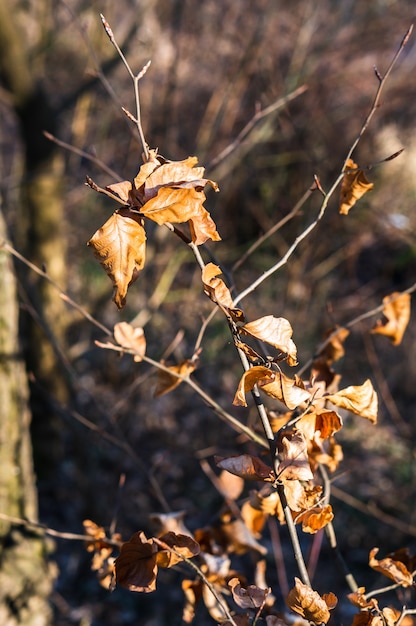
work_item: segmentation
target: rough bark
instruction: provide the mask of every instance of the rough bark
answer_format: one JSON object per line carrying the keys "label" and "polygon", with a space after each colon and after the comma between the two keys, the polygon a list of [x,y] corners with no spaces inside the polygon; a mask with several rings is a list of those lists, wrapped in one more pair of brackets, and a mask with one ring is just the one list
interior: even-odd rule
{"label": "rough bark", "polygon": [[[0,248],[0,350],[0,388],[1,408],[0,431],[0,512],[4,515],[37,522],[37,501],[30,435],[30,415],[26,374],[18,342],[18,309],[15,280],[11,258],[4,249]],[[29,530],[23,526],[17,526],[4,519],[0,519],[0,623],[5,626],[46,626],[51,623],[51,611],[47,601],[53,582],[53,569],[47,562],[48,544],[40,534]],[[0,242],[6,239],[4,219],[0,208]]]}

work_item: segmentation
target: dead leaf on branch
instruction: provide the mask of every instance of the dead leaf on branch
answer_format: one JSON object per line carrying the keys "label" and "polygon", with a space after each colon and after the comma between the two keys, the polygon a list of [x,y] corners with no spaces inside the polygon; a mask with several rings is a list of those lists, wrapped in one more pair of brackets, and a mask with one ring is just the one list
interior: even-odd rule
{"label": "dead leaf on branch", "polygon": [[402,562],[393,560],[391,557],[387,557],[379,561],[375,557],[379,550],[378,548],[375,548],[370,551],[369,560],[369,564],[371,568],[381,573],[385,576],[404,587],[409,587],[413,585],[413,576]]}
{"label": "dead leaf on branch", "polygon": [[314,534],[323,528],[334,519],[331,505],[327,505],[322,507],[317,507],[308,510],[296,518],[296,521],[302,523],[302,529],[304,533]]}
{"label": "dead leaf on branch", "polygon": [[147,539],[143,532],[139,532],[132,536],[130,540],[122,545],[120,553],[115,562],[116,583],[132,591],[148,593],[156,590],[156,579],[158,568],[156,561],[156,555],[158,551],[158,547],[154,542],[152,538]]}
{"label": "dead leaf on branch", "polygon": [[202,279],[205,294],[214,302],[223,308],[235,322],[239,322],[244,321],[244,316],[242,310],[233,306],[233,300],[230,292],[223,280],[218,277],[222,272],[219,266],[209,262],[202,270]]}
{"label": "dead leaf on branch", "polygon": [[225,470],[246,480],[251,480],[271,482],[275,479],[273,470],[257,457],[246,454],[242,455],[224,458],[219,457],[215,457],[215,462],[218,467]]}
{"label": "dead leaf on branch", "polygon": [[120,310],[125,304],[127,291],[129,287],[137,278],[145,263],[145,250],[146,236],[143,226],[143,218],[131,213],[129,209],[118,209],[93,236],[87,243],[93,248],[94,254],[112,281],[114,289],[113,299]]}
{"label": "dead leaf on branch", "polygon": [[169,372],[159,369],[157,375],[157,384],[154,393],[154,397],[159,397],[173,390],[180,385],[183,381],[174,374],[177,374],[184,378],[190,375],[196,368],[195,361],[191,360],[186,360],[177,365],[168,367]]}
{"label": "dead leaf on branch", "polygon": [[301,582],[299,578],[295,578],[295,587],[291,589],[286,599],[286,604],[294,611],[299,614],[307,620],[316,624],[327,623],[330,618],[330,610],[336,607],[337,599],[333,593],[327,594],[322,597],[310,587]]}
{"label": "dead leaf on branch", "polygon": [[254,366],[244,373],[239,383],[238,388],[232,404],[239,406],[247,406],[246,393],[250,392],[256,384],[268,395],[284,403],[289,409],[293,410],[310,399],[310,392],[297,385],[297,381],[286,376],[280,372],[274,371],[264,366]]}
{"label": "dead leaf on branch", "polygon": [[370,420],[375,425],[377,421],[378,403],[378,398],[370,380],[368,378],[362,386],[350,386],[341,390],[334,394],[326,396],[326,400],[337,406],[348,410],[355,414],[359,415]]}
{"label": "dead leaf on branch", "polygon": [[297,349],[295,344],[291,338],[293,333],[292,327],[287,319],[283,318],[277,318],[272,315],[268,315],[248,323],[243,326],[239,329],[242,334],[246,334],[271,345],[282,352],[287,355],[287,361],[290,366],[297,366]]}
{"label": "dead leaf on branch", "polygon": [[386,321],[379,320],[376,325],[371,331],[372,333],[381,334],[389,337],[394,345],[400,344],[410,319],[411,303],[411,294],[395,292],[383,298],[384,307],[383,311]]}
{"label": "dead leaf on branch", "polygon": [[340,198],[340,204],[339,213],[347,215],[349,211],[362,196],[373,188],[374,184],[368,181],[364,172],[352,159],[348,159],[341,187]]}
{"label": "dead leaf on branch", "polygon": [[300,481],[302,480],[306,481],[314,479],[309,463],[307,451],[307,444],[305,438],[301,432],[295,432],[283,437],[281,443],[282,450],[280,452],[281,459],[278,469],[278,476],[281,480],[286,481],[296,480]]}
{"label": "dead leaf on branch", "polygon": [[245,588],[241,584],[240,580],[237,578],[233,578],[227,583],[231,589],[234,601],[241,609],[254,609],[259,608],[264,605],[267,597],[271,592],[270,588],[262,589],[255,585],[251,585]]}
{"label": "dead leaf on branch", "polygon": [[146,342],[143,328],[139,327],[134,327],[130,324],[126,322],[119,322],[114,327],[114,337],[116,341],[121,347],[129,349],[134,352],[134,362],[140,362],[145,355],[146,349]]}
{"label": "dead leaf on branch", "polygon": [[157,564],[159,567],[168,568],[172,567],[186,558],[188,559],[198,555],[200,551],[200,546],[191,536],[178,534],[171,531],[159,537],[159,539],[172,548],[172,551],[161,548],[157,554],[156,559]]}

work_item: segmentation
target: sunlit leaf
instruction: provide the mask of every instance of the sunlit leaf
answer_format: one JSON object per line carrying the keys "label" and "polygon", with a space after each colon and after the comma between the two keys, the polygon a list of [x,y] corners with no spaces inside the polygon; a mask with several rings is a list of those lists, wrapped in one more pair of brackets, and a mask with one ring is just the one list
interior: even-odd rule
{"label": "sunlit leaf", "polygon": [[326,526],[334,517],[331,505],[325,505],[327,506],[313,508],[306,511],[297,518],[297,521],[302,523],[302,530],[307,533],[314,534]]}
{"label": "sunlit leaf", "polygon": [[199,554],[200,550],[200,546],[191,536],[178,534],[171,531],[158,538],[174,550],[171,551],[162,549],[157,553],[156,560],[158,567],[168,568],[172,567],[183,560],[185,558],[189,559]]}
{"label": "sunlit leaf", "polygon": [[393,560],[391,557],[387,557],[381,560],[377,560],[375,557],[379,550],[378,548],[375,548],[370,551],[369,560],[369,564],[371,568],[381,573],[395,582],[405,587],[409,587],[413,585],[413,577],[411,571],[410,573],[402,562]]}
{"label": "sunlit leaf", "polygon": [[228,499],[233,500],[237,499],[241,494],[244,488],[244,479],[225,470],[218,476],[218,487],[223,496]]}
{"label": "sunlit leaf", "polygon": [[329,330],[325,333],[325,338],[331,337],[330,339],[321,350],[319,350],[316,356],[319,357],[324,358],[327,364],[330,364],[338,360],[344,356],[345,352],[343,344],[350,333],[350,331],[343,327],[337,327]]}
{"label": "sunlit leaf", "polygon": [[269,396],[279,400],[285,404],[288,408],[292,410],[302,405],[311,398],[309,391],[297,385],[297,379],[291,379],[280,372],[275,372],[274,380],[271,383],[266,380],[259,380],[258,384],[261,389]]}
{"label": "sunlit leaf", "polygon": [[223,280],[217,277],[223,272],[218,266],[212,263],[208,263],[202,270],[202,280],[205,292],[212,301],[218,304],[231,316],[234,321],[244,321],[243,311],[233,306],[233,300],[230,292]]}
{"label": "sunlit leaf", "polygon": [[297,365],[297,351],[296,346],[292,339],[293,330],[288,320],[284,318],[277,318],[272,315],[268,315],[248,323],[240,328],[240,332],[252,336],[273,346],[287,355],[287,363],[292,366]]}
{"label": "sunlit leaf", "polygon": [[245,588],[241,584],[240,580],[237,578],[233,578],[227,583],[231,589],[234,601],[241,609],[255,609],[261,607],[265,602],[268,594],[270,593],[270,589],[262,589],[254,585],[250,585]]}
{"label": "sunlit leaf", "polygon": [[357,164],[350,158],[347,162],[343,180],[341,187],[340,198],[340,205],[339,212],[342,214],[348,214],[349,211],[362,196],[374,187],[374,184],[368,181],[363,170],[359,168]]}
{"label": "sunlit leaf", "polygon": [[313,480],[313,474],[310,468],[308,457],[306,440],[301,432],[295,432],[283,437],[281,442],[282,448],[280,455],[281,459],[278,469],[278,475],[281,480]]}
{"label": "sunlit leaf", "polygon": [[227,549],[229,552],[233,552],[238,555],[243,554],[250,550],[254,550],[263,555],[267,554],[267,548],[257,541],[256,539],[244,523],[242,519],[233,519],[235,520],[223,521],[221,528],[221,532],[226,539]]}
{"label": "sunlit leaf", "polygon": [[410,319],[411,299],[411,295],[406,293],[400,294],[395,292],[383,298],[384,307],[383,311],[386,321],[379,320],[376,325],[370,332],[380,334],[389,337],[394,345],[400,344]]}
{"label": "sunlit leaf", "polygon": [[185,597],[185,601],[182,613],[182,619],[185,624],[191,624],[195,617],[196,606],[202,597],[202,589],[203,583],[199,580],[194,581],[186,579],[182,581],[182,588]]}
{"label": "sunlit leaf", "polygon": [[114,337],[116,341],[121,347],[130,349],[135,353],[133,361],[140,362],[145,354],[146,348],[146,343],[143,328],[138,327],[134,327],[130,324],[126,322],[119,322],[114,327]]}
{"label": "sunlit leaf", "polygon": [[243,455],[228,457],[227,458],[215,457],[215,462],[218,467],[238,476],[239,476],[245,480],[270,481],[274,480],[274,474],[272,469],[257,457],[246,454]]}
{"label": "sunlit leaf", "polygon": [[378,608],[378,602],[376,598],[370,598],[368,601],[365,596],[365,587],[359,587],[356,591],[351,593],[346,596],[352,604],[357,607],[363,609],[374,609]]}
{"label": "sunlit leaf", "polygon": [[127,291],[130,284],[136,280],[145,263],[145,250],[146,236],[143,226],[143,219],[132,213],[127,209],[118,209],[93,236],[88,243],[93,249],[95,255],[112,281],[114,288],[114,294],[113,299],[120,310],[125,304]]}
{"label": "sunlit leaf", "polygon": [[262,381],[269,382],[275,379],[275,372],[271,371],[270,369],[263,366],[255,366],[245,372],[240,380],[238,388],[233,401],[233,405],[247,406],[246,397],[245,399],[246,394],[253,389],[255,385]]}
{"label": "sunlit leaf", "polygon": [[328,599],[328,602],[309,586],[303,583],[297,578],[295,578],[295,587],[291,589],[286,599],[287,605],[294,611],[309,621],[316,624],[327,623],[330,618],[330,611],[329,607],[334,608],[336,602],[336,598],[333,593]]}
{"label": "sunlit leaf", "polygon": [[158,535],[162,535],[171,532],[176,534],[192,536],[192,533],[189,531],[184,522],[185,515],[185,511],[176,511],[168,513],[153,513],[149,515],[150,521],[154,524],[157,529]]}
{"label": "sunlit leaf", "polygon": [[169,373],[159,368],[157,375],[157,384],[154,393],[154,397],[159,397],[171,391],[180,385],[182,381],[176,374],[184,378],[190,375],[195,369],[195,362],[191,360],[186,360],[177,365],[168,367]]}
{"label": "sunlit leaf", "polygon": [[368,378],[362,386],[350,386],[337,392],[338,393],[326,396],[326,400],[337,406],[341,407],[370,420],[374,425],[377,421],[378,403],[378,398],[370,380]]}

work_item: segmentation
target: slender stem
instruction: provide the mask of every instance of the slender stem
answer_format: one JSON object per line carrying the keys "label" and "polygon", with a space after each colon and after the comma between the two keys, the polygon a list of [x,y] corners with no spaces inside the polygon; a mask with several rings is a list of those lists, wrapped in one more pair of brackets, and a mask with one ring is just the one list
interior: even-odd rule
{"label": "slender stem", "polygon": [[153,537],[154,542],[163,549],[173,553],[179,557],[195,571],[210,591],[214,597],[224,614],[233,626],[237,626],[237,625],[230,612],[226,603],[219,592],[215,588],[202,571],[190,558],[185,557],[177,550],[160,539]]}

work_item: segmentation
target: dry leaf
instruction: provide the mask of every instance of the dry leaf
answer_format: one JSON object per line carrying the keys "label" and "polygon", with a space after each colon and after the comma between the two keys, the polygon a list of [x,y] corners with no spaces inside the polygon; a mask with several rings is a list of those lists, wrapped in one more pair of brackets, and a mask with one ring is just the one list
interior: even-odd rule
{"label": "dry leaf", "polygon": [[295,344],[291,338],[293,333],[292,327],[287,319],[283,318],[277,318],[272,315],[268,315],[248,323],[243,326],[239,329],[241,333],[249,335],[274,346],[276,348],[287,355],[287,361],[289,365],[293,366],[297,365],[297,349]]}
{"label": "dry leaf", "polygon": [[218,467],[238,476],[239,476],[245,480],[253,480],[270,482],[274,480],[274,475],[273,470],[257,457],[246,454],[225,458],[215,457],[215,462]]}
{"label": "dry leaf", "polygon": [[136,362],[140,362],[145,355],[146,347],[146,342],[143,328],[138,327],[134,327],[130,324],[126,322],[119,322],[114,327],[114,337],[117,343],[122,347],[130,349],[135,353],[134,360]]}
{"label": "dry leaf", "polygon": [[132,591],[149,593],[156,589],[156,579],[158,567],[156,561],[156,557],[158,549],[152,538],[147,539],[143,532],[139,532],[132,536],[130,540],[122,545],[119,557],[115,560],[116,583]]}
{"label": "dry leaf", "polygon": [[136,280],[145,263],[145,248],[146,236],[143,226],[143,219],[131,213],[129,209],[118,209],[93,236],[88,243],[93,249],[95,255],[112,281],[114,288],[113,300],[120,310],[125,304],[127,291],[130,284]]}
{"label": "dry leaf", "polygon": [[338,393],[326,396],[326,400],[337,406],[341,407],[370,420],[375,425],[377,421],[378,403],[378,398],[370,380],[368,378],[362,386],[350,386],[337,392]]}
{"label": "dry leaf", "polygon": [[198,580],[194,581],[186,579],[182,581],[182,588],[185,597],[185,601],[182,613],[182,619],[185,624],[191,624],[195,617],[195,613],[196,607],[198,603],[202,597],[202,590],[203,582]]}
{"label": "dry leaf", "polygon": [[387,557],[379,561],[375,557],[379,550],[378,548],[375,548],[370,551],[369,560],[369,564],[371,568],[381,573],[395,582],[405,587],[409,587],[413,585],[413,577],[411,572],[409,572],[405,565],[401,561],[396,561],[389,557]]}
{"label": "dry leaf", "polygon": [[340,205],[339,212],[342,214],[348,214],[349,211],[362,196],[374,187],[374,184],[368,181],[363,170],[359,168],[357,164],[352,159],[348,159],[341,187],[340,198]]}
{"label": "dry leaf", "polygon": [[[376,325],[370,332],[380,334],[389,337],[394,345],[400,344],[410,319],[411,299],[411,294],[395,292],[383,298],[384,309],[383,307],[383,313],[387,321],[378,321]],[[395,300],[391,301],[392,297]]]}
{"label": "dry leaf", "polygon": [[188,535],[177,534],[171,531],[158,538],[174,550],[175,551],[171,551],[160,548],[156,556],[157,565],[164,568],[168,568],[172,567],[183,560],[185,558],[189,559],[199,554],[200,550],[200,546],[193,538]]}
{"label": "dry leaf", "polygon": [[237,519],[230,521],[226,521],[224,520],[221,526],[221,532],[226,540],[225,543],[228,552],[233,552],[238,555],[244,554],[250,550],[254,550],[263,555],[267,554],[267,548],[259,543],[241,519]]}
{"label": "dry leaf", "polygon": [[296,379],[291,379],[280,372],[276,372],[274,379],[272,382],[261,380],[258,383],[259,387],[268,395],[282,402],[291,410],[293,410],[311,399],[309,391],[298,385]]}
{"label": "dry leaf", "polygon": [[370,610],[378,608],[378,602],[376,598],[370,598],[368,601],[365,596],[365,587],[359,587],[356,591],[351,593],[346,596],[352,604],[357,607],[361,609],[370,609]]}
{"label": "dry leaf", "polygon": [[330,339],[320,351],[318,349],[317,358],[323,358],[328,365],[338,360],[344,356],[345,352],[343,344],[351,332],[346,328],[338,326],[329,330],[325,334],[325,338],[331,337]]}
{"label": "dry leaf", "polygon": [[308,510],[304,513],[297,517],[296,521],[302,523],[302,529],[304,533],[314,534],[323,528],[329,523],[331,522],[334,517],[331,505],[327,505],[322,507],[316,507]]}
{"label": "dry leaf", "polygon": [[218,277],[222,272],[218,266],[212,263],[208,263],[202,270],[202,280],[204,287],[204,291],[213,302],[215,302],[227,312],[235,322],[239,322],[244,321],[244,316],[242,310],[234,307],[230,291],[226,286],[222,279],[218,278]]}
{"label": "dry leaf", "polygon": [[232,474],[224,469],[218,477],[218,486],[221,493],[225,498],[232,500],[236,500],[241,494],[244,488],[244,479],[239,476]]}
{"label": "dry leaf", "polygon": [[313,474],[310,468],[308,457],[306,440],[301,432],[296,432],[283,437],[281,442],[282,450],[280,454],[282,459],[279,464],[278,471],[278,477],[282,480],[303,480],[305,481],[313,479]]}
{"label": "dry leaf", "polygon": [[255,366],[245,372],[240,380],[238,388],[233,401],[233,404],[239,406],[247,406],[245,395],[254,388],[255,385],[262,381],[269,382],[275,379],[275,372],[271,371],[270,369],[263,366]]}
{"label": "dry leaf", "polygon": [[153,513],[149,515],[149,519],[155,526],[159,536],[170,532],[172,532],[176,534],[193,536],[184,523],[185,511],[176,511],[169,513]]}
{"label": "dry leaf", "polygon": [[262,589],[254,585],[251,585],[246,588],[242,587],[239,578],[232,578],[228,583],[231,589],[234,601],[241,609],[254,609],[259,608],[264,605],[267,597],[270,592],[270,588],[266,589]]}
{"label": "dry leaf", "polygon": [[330,618],[330,608],[334,608],[336,601],[334,594],[329,594],[327,598],[328,602],[309,586],[304,584],[297,578],[295,578],[295,587],[291,589],[286,599],[287,606],[306,619],[316,624],[327,623]]}
{"label": "dry leaf", "polygon": [[159,368],[157,375],[157,384],[154,393],[154,397],[159,397],[171,391],[180,385],[182,381],[181,379],[174,375],[175,373],[184,378],[188,377],[195,369],[195,361],[190,360],[186,360],[177,365],[168,367],[169,373]]}

